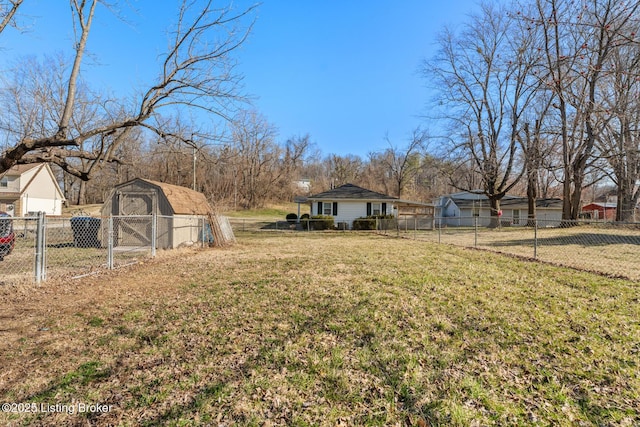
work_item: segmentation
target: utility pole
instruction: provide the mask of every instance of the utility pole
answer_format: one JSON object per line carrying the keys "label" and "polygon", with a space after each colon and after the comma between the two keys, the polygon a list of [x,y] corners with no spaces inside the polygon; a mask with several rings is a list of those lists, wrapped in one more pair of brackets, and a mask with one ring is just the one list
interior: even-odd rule
{"label": "utility pole", "polygon": [[196,191],[196,163],[197,153],[195,143],[193,146],[193,190]]}

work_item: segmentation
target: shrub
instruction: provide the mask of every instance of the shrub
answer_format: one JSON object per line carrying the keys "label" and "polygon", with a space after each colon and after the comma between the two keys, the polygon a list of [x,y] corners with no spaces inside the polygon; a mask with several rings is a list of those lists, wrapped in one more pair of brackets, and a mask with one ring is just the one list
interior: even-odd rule
{"label": "shrub", "polygon": [[317,215],[310,217],[311,221],[311,228],[314,230],[326,230],[334,228],[334,217],[330,216]]}
{"label": "shrub", "polygon": [[309,226],[310,220],[309,222],[310,215],[306,213],[300,216],[300,223],[301,223],[304,230],[309,230]]}
{"label": "shrub", "polygon": [[375,218],[367,217],[360,217],[362,218],[358,218],[353,221],[353,230],[374,230],[376,225],[376,221]]}
{"label": "shrub", "polygon": [[393,215],[371,215],[373,216],[362,217],[355,219],[353,223],[353,230],[376,230],[376,224],[379,224],[381,229],[388,229],[390,225],[395,218]]}
{"label": "shrub", "polygon": [[298,218],[296,214],[294,213],[290,213],[286,215],[286,219],[289,224],[293,224],[296,223]]}

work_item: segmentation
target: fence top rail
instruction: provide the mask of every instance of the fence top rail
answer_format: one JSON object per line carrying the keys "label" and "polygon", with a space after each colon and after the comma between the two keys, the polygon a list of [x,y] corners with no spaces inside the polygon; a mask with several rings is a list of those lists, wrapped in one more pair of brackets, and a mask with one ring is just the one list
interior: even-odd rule
{"label": "fence top rail", "polygon": [[[144,215],[139,214],[135,215],[125,215],[95,216],[86,215],[88,216],[62,217],[48,217],[49,220],[54,219],[64,220],[68,221],[75,218],[88,218],[101,219],[105,220],[111,218],[142,218],[149,219],[153,217],[162,218],[199,218],[197,219],[207,218],[206,216],[200,215],[158,215],[148,214]],[[32,219],[37,219],[36,217]]]}

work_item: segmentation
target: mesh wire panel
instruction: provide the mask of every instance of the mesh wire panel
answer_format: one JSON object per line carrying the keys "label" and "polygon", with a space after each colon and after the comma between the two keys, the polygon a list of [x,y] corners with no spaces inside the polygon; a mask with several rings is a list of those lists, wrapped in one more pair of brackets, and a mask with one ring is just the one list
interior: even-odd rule
{"label": "mesh wire panel", "polygon": [[[640,224],[636,223],[624,224],[618,223],[575,221],[553,219],[532,221],[524,219],[514,223],[513,219],[503,219],[492,228],[488,219],[466,218],[435,218],[435,230],[396,230],[399,235],[410,238],[465,247],[473,247],[530,258],[561,265],[640,281],[640,265],[637,261],[640,257]],[[385,234],[394,235],[390,230]]]}
{"label": "mesh wire panel", "polygon": [[[116,267],[133,263],[152,255],[153,223],[153,217],[148,215],[140,216],[116,216],[112,217],[111,231],[112,239],[113,266]],[[107,224],[106,231],[104,227],[102,232],[106,234],[105,242],[109,243],[109,225]]]}
{"label": "mesh wire panel", "polygon": [[58,217],[30,217],[26,218],[0,217],[0,284],[13,284],[40,281],[53,278],[76,277],[85,275],[101,269],[117,267],[134,263],[155,254],[156,249],[172,249],[183,246],[204,245],[211,242],[211,230],[202,216],[154,217],[150,215],[130,215],[125,216],[101,218],[87,217],[62,218]]}
{"label": "mesh wire panel", "polygon": [[0,217],[0,284],[9,284],[27,282],[32,282],[34,279],[34,274],[37,218],[33,217],[25,218]]}
{"label": "mesh wire panel", "polygon": [[640,257],[640,224],[630,224],[592,223],[580,221],[565,221],[562,227],[550,227],[541,222],[538,229],[537,238],[537,257],[542,260],[571,266],[577,268],[640,280],[640,265],[638,261]]}
{"label": "mesh wire panel", "polygon": [[89,217],[74,217],[72,218],[47,218],[45,227],[46,233],[46,278],[50,278],[66,276],[74,276],[86,274],[106,266],[107,254],[106,249],[101,243],[102,239],[101,230],[101,219]]}

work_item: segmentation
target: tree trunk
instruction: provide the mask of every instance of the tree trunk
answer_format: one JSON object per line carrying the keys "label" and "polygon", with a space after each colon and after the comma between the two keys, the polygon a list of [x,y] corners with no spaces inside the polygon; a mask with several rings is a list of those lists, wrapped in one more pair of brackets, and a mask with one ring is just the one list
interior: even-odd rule
{"label": "tree trunk", "polygon": [[496,228],[500,227],[501,214],[500,203],[500,199],[496,198],[489,198],[489,202],[491,211],[490,213],[491,217],[489,225],[489,228]]}
{"label": "tree trunk", "polygon": [[77,205],[85,205],[86,203],[86,197],[87,189],[86,187],[87,181],[81,180],[79,180],[79,188],[78,192]]}
{"label": "tree trunk", "polygon": [[632,190],[633,186],[629,178],[619,180],[617,195],[617,200],[616,221],[623,222],[635,222],[635,209],[638,199],[638,193],[633,194]]}

